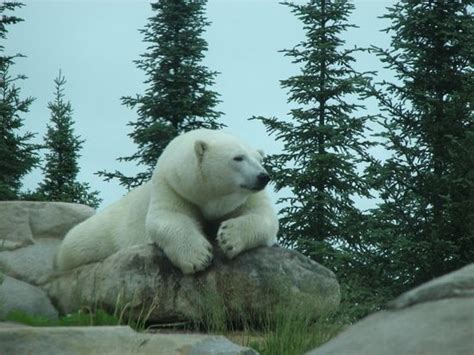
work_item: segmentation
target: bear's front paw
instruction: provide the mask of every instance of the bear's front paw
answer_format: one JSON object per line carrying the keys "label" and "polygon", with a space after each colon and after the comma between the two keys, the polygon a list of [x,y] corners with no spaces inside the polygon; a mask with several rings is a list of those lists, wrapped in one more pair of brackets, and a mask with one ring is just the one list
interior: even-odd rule
{"label": "bear's front paw", "polygon": [[217,235],[217,241],[219,246],[228,258],[232,259],[233,258],[244,250],[244,242],[242,236],[242,230],[238,227],[239,223],[234,220],[236,219],[231,219],[221,223]]}
{"label": "bear's front paw", "polygon": [[[165,251],[172,263],[178,267],[185,274],[192,274],[205,269],[211,264],[213,257],[211,244],[203,237],[200,236],[194,239],[191,236],[188,241],[174,250]],[[193,242],[189,243],[191,239]]]}

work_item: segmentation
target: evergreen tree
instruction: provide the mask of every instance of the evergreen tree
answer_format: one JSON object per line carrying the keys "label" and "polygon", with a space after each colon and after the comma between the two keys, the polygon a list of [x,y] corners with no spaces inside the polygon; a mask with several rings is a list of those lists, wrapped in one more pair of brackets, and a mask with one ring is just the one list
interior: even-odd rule
{"label": "evergreen tree", "polygon": [[134,177],[128,177],[117,171],[111,173],[104,171],[97,172],[107,180],[118,178],[121,184],[129,188],[137,186],[149,179],[158,158],[165,147],[174,137],[183,132],[199,128],[210,128],[215,129],[223,127],[215,121],[222,113],[214,110],[219,101],[217,93],[208,89],[213,83],[217,73],[210,71],[201,63],[208,45],[202,36],[208,23],[204,15],[206,0],[160,0],[151,4],[154,14],[141,32],[144,36],[144,41],[149,44],[147,51],[136,63],[137,67],[146,73],[147,77],[145,82],[148,86],[144,94],[133,97],[122,97],[122,103],[138,112],[138,119],[128,124],[134,129],[129,135],[138,147],[138,151],[131,156],[119,158],[118,161],[134,161],[146,169]]}
{"label": "evergreen tree", "polygon": [[391,283],[397,293],[458,268],[474,260],[474,85],[473,66],[474,20],[472,10],[473,0],[448,1],[442,0],[425,0],[421,1],[403,0],[391,8],[385,16],[393,22],[385,31],[392,34],[391,50],[374,49],[387,67],[395,71],[399,83],[384,82],[375,91],[385,118],[383,135],[386,139],[386,148],[394,154],[391,158],[372,167],[376,180],[381,191],[382,204],[374,211],[370,229],[371,242],[378,252],[378,263],[385,266],[384,275],[387,283]]}
{"label": "evergreen tree", "polygon": [[259,117],[254,118],[262,121],[269,132],[284,144],[283,153],[270,156],[267,160],[277,190],[288,187],[292,194],[279,200],[284,207],[280,210],[281,243],[294,247],[339,272],[343,272],[340,258],[344,255],[343,250],[357,249],[360,236],[358,227],[362,222],[362,213],[354,206],[353,197],[358,196],[369,197],[369,190],[365,181],[357,171],[358,165],[367,159],[366,150],[371,144],[363,139],[369,116],[358,116],[356,112],[364,108],[359,103],[370,78],[369,73],[358,73],[351,66],[355,60],[353,54],[361,49],[345,49],[341,34],[354,26],[348,23],[348,17],[354,7],[348,0],[311,0],[307,4],[285,3],[304,24],[306,39],[294,48],[282,51],[301,67],[301,73],[281,82],[282,87],[289,91],[289,101],[297,106],[290,111],[291,120]]}
{"label": "evergreen tree", "polygon": [[43,200],[81,203],[89,205],[93,207],[98,207],[101,201],[98,197],[98,191],[89,192],[90,186],[86,183],[81,183],[76,181],[79,171],[78,160],[80,156],[79,152],[84,142],[79,136],[75,136],[73,127],[74,123],[72,117],[73,111],[70,102],[64,99],[64,86],[66,82],[60,71],[58,77],[54,79],[55,87],[54,100],[48,103],[48,107],[51,113],[50,123],[47,128],[47,132],[44,138],[45,143],[44,146],[49,151],[46,153],[45,164],[43,168],[44,179],[37,190],[36,197]]}
{"label": "evergreen tree", "polygon": [[[14,64],[14,60],[23,56],[19,54],[9,56],[4,54],[5,48],[4,42],[0,44],[0,200],[14,200],[20,198],[21,179],[33,169],[37,165],[38,161],[37,150],[38,146],[30,142],[35,134],[29,132],[23,133],[20,131],[24,124],[21,115],[27,113],[30,105],[34,99],[30,97],[23,99],[20,98],[20,89],[14,84],[19,80],[27,79],[24,75],[12,76],[9,73],[10,67]],[[14,10],[23,6],[23,4],[16,2],[2,2],[0,5],[0,40],[6,41],[7,26],[20,22],[23,19],[7,14]]]}

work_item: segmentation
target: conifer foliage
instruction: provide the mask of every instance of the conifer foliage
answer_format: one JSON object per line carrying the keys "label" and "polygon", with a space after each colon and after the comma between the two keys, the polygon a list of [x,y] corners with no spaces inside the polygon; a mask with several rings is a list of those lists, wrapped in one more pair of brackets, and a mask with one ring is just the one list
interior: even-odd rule
{"label": "conifer foliage", "polygon": [[21,180],[26,175],[38,164],[39,159],[37,154],[38,146],[32,143],[31,140],[35,135],[30,132],[21,133],[24,125],[23,119],[21,115],[27,113],[30,105],[34,99],[30,97],[23,99],[20,96],[20,88],[14,84],[19,81],[27,78],[23,75],[12,76],[9,71],[15,59],[23,56],[19,54],[13,55],[5,55],[5,43],[7,32],[7,26],[20,22],[22,19],[10,14],[13,11],[23,6],[23,3],[5,1],[0,4],[0,39],[2,42],[0,45],[0,200],[14,200],[20,198],[20,189],[22,185]]}
{"label": "conifer foliage", "polygon": [[64,95],[64,86],[66,82],[65,78],[60,71],[58,76],[54,81],[55,85],[54,100],[48,103],[48,107],[51,113],[50,122],[47,128],[47,132],[44,138],[44,146],[47,150],[43,171],[44,179],[33,198],[54,201],[70,202],[86,204],[97,208],[101,201],[98,197],[98,191],[89,192],[90,188],[88,183],[81,183],[77,181],[77,176],[79,172],[78,160],[80,156],[79,152],[84,141],[74,134],[74,122],[72,118],[73,111],[70,102],[65,100]]}
{"label": "conifer foliage", "polygon": [[383,82],[373,93],[378,99],[385,118],[383,136],[387,140],[386,147],[392,154],[391,158],[374,166],[374,171],[383,202],[374,213],[372,232],[380,261],[388,266],[384,273],[397,288],[397,293],[458,268],[474,260],[474,54],[474,21],[472,0],[447,1],[443,0],[428,0],[420,1],[402,0],[390,9],[385,17],[391,20],[391,26],[385,30],[392,35],[391,50],[375,49],[383,63],[397,74],[398,83]]}
{"label": "conifer foliage", "polygon": [[340,34],[355,27],[347,22],[353,6],[350,2],[342,0],[312,0],[305,4],[290,2],[285,3],[302,22],[306,33],[306,39],[292,49],[282,51],[301,67],[301,73],[281,82],[282,87],[288,90],[289,102],[295,106],[290,113],[290,119],[253,117],[263,122],[269,132],[284,144],[283,153],[269,156],[267,160],[277,191],[288,186],[292,196],[281,198],[279,202],[284,206],[280,212],[281,240],[284,244],[295,247],[304,253],[332,268],[338,269],[334,262],[341,249],[356,247],[358,228],[362,217],[360,211],[354,207],[353,196],[369,196],[369,190],[365,181],[357,171],[358,164],[366,160],[366,149],[372,145],[363,138],[369,117],[358,114],[364,108],[360,103],[366,86],[370,79],[369,73],[358,73],[351,66],[355,60],[353,56],[359,49],[346,49]]}
{"label": "conifer foliage", "polygon": [[145,83],[147,87],[144,93],[122,98],[123,104],[138,111],[138,119],[128,125],[134,129],[129,135],[138,147],[137,152],[131,156],[119,158],[118,161],[132,161],[146,169],[134,177],[128,177],[116,170],[113,174],[102,170],[98,174],[109,180],[115,178],[119,179],[120,183],[128,188],[137,186],[149,179],[158,158],[165,147],[178,134],[197,128],[209,128],[216,129],[222,127],[216,120],[222,114],[214,109],[219,102],[218,94],[210,89],[217,73],[209,70],[202,63],[208,45],[202,36],[209,23],[204,16],[206,0],[160,0],[151,4],[154,15],[149,18],[146,26],[141,32],[144,36],[144,42],[148,44],[147,52],[141,55],[140,59],[135,62],[138,68],[144,71],[147,77]]}

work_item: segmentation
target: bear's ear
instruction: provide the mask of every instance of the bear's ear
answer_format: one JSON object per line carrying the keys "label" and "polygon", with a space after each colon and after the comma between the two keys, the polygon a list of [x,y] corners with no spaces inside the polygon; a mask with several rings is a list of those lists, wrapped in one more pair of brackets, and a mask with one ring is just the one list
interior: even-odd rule
{"label": "bear's ear", "polygon": [[265,156],[265,154],[263,150],[259,149],[257,151],[261,156],[263,159]]}
{"label": "bear's ear", "polygon": [[201,140],[197,140],[194,145],[195,152],[198,158],[198,161],[201,162],[204,155],[204,153],[208,148],[208,144]]}

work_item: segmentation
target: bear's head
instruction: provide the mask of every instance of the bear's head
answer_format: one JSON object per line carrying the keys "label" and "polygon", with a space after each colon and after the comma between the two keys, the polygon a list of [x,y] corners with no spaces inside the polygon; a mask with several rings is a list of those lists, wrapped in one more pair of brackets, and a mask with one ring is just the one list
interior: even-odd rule
{"label": "bear's head", "polygon": [[209,141],[199,140],[195,141],[194,147],[198,162],[199,169],[203,180],[208,186],[212,186],[213,191],[223,195],[237,192],[248,193],[257,192],[264,189],[270,180],[269,175],[262,165],[264,154],[262,150],[253,150],[239,143],[230,139],[230,141]]}

